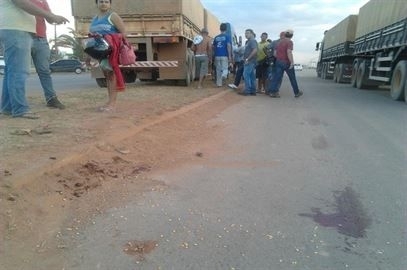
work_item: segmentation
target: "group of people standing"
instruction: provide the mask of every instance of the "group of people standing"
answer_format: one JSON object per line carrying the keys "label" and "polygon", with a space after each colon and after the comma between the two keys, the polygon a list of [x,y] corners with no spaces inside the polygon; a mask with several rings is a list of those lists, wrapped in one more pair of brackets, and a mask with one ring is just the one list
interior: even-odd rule
{"label": "group of people standing", "polygon": [[284,72],[288,75],[295,97],[299,97],[303,95],[303,91],[299,89],[295,74],[293,54],[293,44],[292,40],[293,34],[293,30],[287,30],[280,33],[280,38],[274,41],[268,40],[268,33],[262,33],[259,42],[256,41],[256,35],[252,29],[246,29],[245,34],[246,41],[244,46],[240,41],[236,47],[232,48],[232,44],[231,37],[226,34],[226,24],[222,23],[220,26],[221,33],[214,38],[212,42],[208,35],[208,30],[204,28],[201,32],[202,38],[193,43],[191,48],[195,53],[195,57],[199,72],[199,79],[198,88],[202,88],[202,82],[208,71],[208,66],[211,66],[211,60],[213,58],[216,75],[216,86],[221,87],[227,77],[230,70],[234,70],[234,83],[227,86],[237,90],[243,77],[244,85],[243,91],[237,92],[244,96],[256,95],[258,93],[264,93],[274,98],[280,98],[279,92]]}
{"label": "group of people standing", "polygon": [[[237,89],[241,80],[239,69],[243,69],[244,84],[244,90],[238,93],[244,96],[255,95],[258,93],[264,93],[273,98],[280,98],[279,92],[284,73],[288,75],[295,97],[297,98],[303,95],[303,91],[299,89],[295,74],[294,66],[293,49],[293,44],[292,40],[293,34],[293,30],[287,30],[280,33],[280,38],[274,41],[268,40],[268,33],[262,33],[260,42],[255,41],[255,34],[252,29],[245,30],[245,36],[247,40],[244,50],[241,49],[240,45],[234,50],[235,54],[235,58],[241,62],[236,63],[237,67],[234,84],[229,84],[229,88]],[[237,55],[243,55],[243,60]],[[256,85],[256,77],[257,79],[257,88]]]}

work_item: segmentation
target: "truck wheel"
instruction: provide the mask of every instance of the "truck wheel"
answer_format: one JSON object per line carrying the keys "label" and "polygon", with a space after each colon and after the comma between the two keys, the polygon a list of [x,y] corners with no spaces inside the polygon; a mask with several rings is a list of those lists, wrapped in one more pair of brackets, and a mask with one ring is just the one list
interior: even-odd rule
{"label": "truck wheel", "polygon": [[366,87],[366,80],[367,74],[366,65],[365,61],[362,61],[359,65],[357,70],[356,81],[356,87],[359,89],[365,89]]}
{"label": "truck wheel", "polygon": [[326,67],[327,67],[325,62],[324,64],[323,62],[321,72],[321,79],[324,79],[325,81],[326,77],[326,70],[327,72]]}
{"label": "truck wheel", "polygon": [[406,82],[404,89],[404,99],[407,104],[407,84]]}
{"label": "truck wheel", "polygon": [[336,64],[334,70],[333,76],[333,80],[336,84],[338,81],[339,65],[340,64]]}
{"label": "truck wheel", "polygon": [[106,88],[107,87],[107,83],[106,78],[96,78],[96,82],[98,86],[102,88]]}
{"label": "truck wheel", "polygon": [[353,65],[352,69],[351,82],[351,86],[356,88],[357,74],[357,73],[359,66],[359,62],[360,61],[356,60]]}
{"label": "truck wheel", "polygon": [[192,75],[193,75],[195,67],[193,59],[193,54],[189,52],[189,49],[186,54],[186,59],[185,76],[186,76],[185,81],[185,85],[188,86],[190,85],[193,79]]}
{"label": "truck wheel", "polygon": [[133,71],[122,71],[122,73],[125,83],[134,83],[136,79],[136,73]]}
{"label": "truck wheel", "polygon": [[392,77],[390,93],[393,100],[399,100],[403,99],[403,96],[405,99],[405,90],[407,83],[406,84],[407,76],[407,61],[403,60],[398,62],[394,70]]}
{"label": "truck wheel", "polygon": [[338,68],[337,83],[343,83],[344,81],[344,76],[345,66],[344,64],[340,64],[339,63]]}

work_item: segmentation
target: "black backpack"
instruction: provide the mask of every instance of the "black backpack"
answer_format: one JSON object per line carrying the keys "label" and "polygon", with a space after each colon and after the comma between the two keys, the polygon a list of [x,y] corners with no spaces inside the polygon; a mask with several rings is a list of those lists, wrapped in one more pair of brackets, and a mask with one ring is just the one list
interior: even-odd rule
{"label": "black backpack", "polygon": [[265,61],[267,65],[270,65],[274,63],[275,62],[274,51],[274,45],[275,44],[271,43],[269,44],[263,48],[264,52],[266,55],[266,59]]}

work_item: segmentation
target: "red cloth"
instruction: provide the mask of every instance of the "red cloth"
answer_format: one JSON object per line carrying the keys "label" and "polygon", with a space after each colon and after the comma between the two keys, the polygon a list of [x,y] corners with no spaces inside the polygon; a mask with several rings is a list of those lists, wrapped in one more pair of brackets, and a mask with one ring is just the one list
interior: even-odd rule
{"label": "red cloth", "polygon": [[116,77],[116,90],[119,91],[124,91],[125,89],[125,85],[123,76],[119,67],[119,57],[120,47],[123,39],[122,34],[118,33],[119,34],[110,34],[104,35],[104,37],[108,43],[109,43],[112,48],[112,51],[108,59],[111,66]]}

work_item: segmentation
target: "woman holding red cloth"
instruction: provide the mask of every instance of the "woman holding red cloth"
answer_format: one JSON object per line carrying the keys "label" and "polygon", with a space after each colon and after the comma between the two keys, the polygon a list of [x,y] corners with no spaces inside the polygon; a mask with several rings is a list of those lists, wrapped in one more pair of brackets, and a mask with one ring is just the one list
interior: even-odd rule
{"label": "woman holding red cloth", "polygon": [[118,42],[122,40],[122,38],[125,34],[125,28],[122,18],[115,12],[111,12],[111,0],[96,0],[99,12],[93,19],[90,26],[90,33],[94,35],[101,35],[108,41],[113,48],[112,52],[108,59],[101,60],[100,65],[103,71],[107,81],[108,95],[108,102],[103,106],[99,108],[100,111],[107,112],[111,112],[115,110],[118,91],[124,91],[124,82],[118,64]]}

